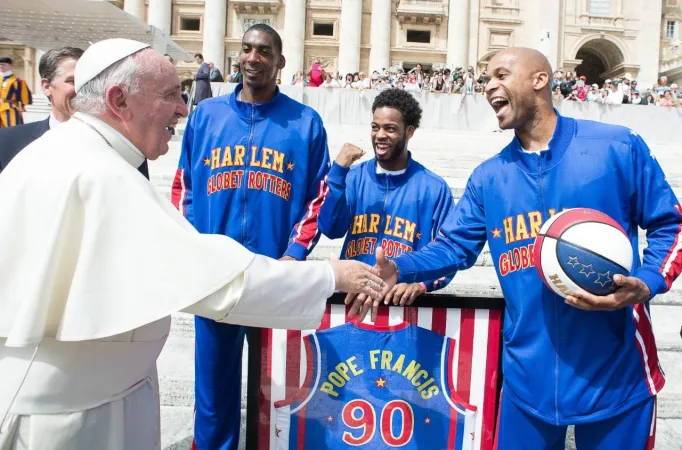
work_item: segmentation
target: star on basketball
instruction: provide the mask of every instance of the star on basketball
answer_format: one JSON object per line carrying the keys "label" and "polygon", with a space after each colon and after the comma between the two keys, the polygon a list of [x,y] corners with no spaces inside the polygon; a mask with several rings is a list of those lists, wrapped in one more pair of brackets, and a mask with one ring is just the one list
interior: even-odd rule
{"label": "star on basketball", "polygon": [[598,273],[598,277],[597,278],[594,282],[595,284],[599,284],[603,287],[605,287],[609,283],[613,284],[613,280],[610,276],[610,271],[605,272],[607,273]]}
{"label": "star on basketball", "polygon": [[207,156],[203,161],[205,166],[211,165],[210,164],[210,160]]}
{"label": "star on basketball", "polygon": [[326,418],[326,419],[328,423],[332,423],[334,420],[332,416],[331,415]]}
{"label": "star on basketball", "polygon": [[492,231],[493,238],[500,238],[501,236],[501,230],[496,227]]}
{"label": "star on basketball", "polygon": [[377,388],[386,388],[386,386],[387,380],[383,379],[383,377],[381,376],[376,380],[374,380],[375,383]]}
{"label": "star on basketball", "polygon": [[431,423],[431,419],[428,417],[426,417],[424,421],[425,424],[429,424]]}
{"label": "star on basketball", "polygon": [[276,431],[276,437],[279,437],[282,430],[281,430],[277,428],[276,427],[275,433]]}
{"label": "star on basketball", "polygon": [[578,265],[580,264],[577,257],[569,257],[567,264],[574,268]]}
{"label": "star on basketball", "polygon": [[583,274],[588,278],[593,274],[595,273],[591,264],[587,265],[582,264],[582,268],[579,273],[582,274]]}

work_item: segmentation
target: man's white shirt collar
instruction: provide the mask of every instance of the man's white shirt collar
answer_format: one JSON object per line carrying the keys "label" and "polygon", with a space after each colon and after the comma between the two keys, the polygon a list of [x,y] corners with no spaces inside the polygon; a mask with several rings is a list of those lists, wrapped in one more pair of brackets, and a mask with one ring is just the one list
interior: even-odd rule
{"label": "man's white shirt collar", "polygon": [[141,166],[145,159],[144,155],[123,135],[108,124],[101,120],[91,115],[79,112],[72,115],[72,119],[76,119],[89,125],[96,129],[106,139],[116,152],[130,164],[136,168]]}
{"label": "man's white shirt collar", "polygon": [[61,123],[61,122],[57,120],[55,116],[51,113],[49,117],[49,129],[53,129]]}

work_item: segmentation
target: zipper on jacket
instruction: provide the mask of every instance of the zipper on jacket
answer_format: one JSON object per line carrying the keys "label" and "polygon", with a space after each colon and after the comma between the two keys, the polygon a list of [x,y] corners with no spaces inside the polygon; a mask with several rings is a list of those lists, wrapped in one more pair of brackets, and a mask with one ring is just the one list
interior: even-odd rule
{"label": "zipper on jacket", "polygon": [[[389,189],[389,175],[384,174],[385,179],[386,179],[384,196],[384,200],[382,208],[382,217],[386,218],[386,210],[387,200]],[[384,229],[381,233],[381,240],[379,241],[379,245],[382,245],[383,239],[385,235],[385,231],[388,225],[388,221],[384,225]],[[388,257],[386,253],[387,249],[384,248],[384,254]]]}
{"label": "zipper on jacket", "polygon": [[248,165],[247,160],[249,151],[251,151],[251,144],[255,120],[255,108],[253,104],[251,104],[251,119],[249,132],[247,140],[247,147],[245,150],[244,159],[244,174],[243,179],[244,187],[242,190],[242,198],[243,202],[242,206],[243,210],[242,231],[242,245],[246,244],[247,214],[247,208],[246,201],[248,186]]}
{"label": "zipper on jacket", "polygon": [[[554,375],[555,401],[555,425],[559,426],[558,396],[559,359],[558,355],[559,353],[559,308],[557,302],[553,302],[555,312],[554,316],[555,322],[555,340],[557,348],[555,354],[555,371]],[[541,202],[543,214],[547,211],[544,196],[543,182],[541,158],[538,154],[537,156],[538,160],[537,166],[538,172]]]}

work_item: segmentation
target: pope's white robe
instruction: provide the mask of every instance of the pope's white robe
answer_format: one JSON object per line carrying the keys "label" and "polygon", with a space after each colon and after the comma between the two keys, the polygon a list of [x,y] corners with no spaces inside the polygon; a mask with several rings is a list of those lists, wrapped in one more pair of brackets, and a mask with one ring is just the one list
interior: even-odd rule
{"label": "pope's white robe", "polygon": [[301,329],[318,327],[328,298],[334,290],[333,273],[326,262],[279,262],[250,252],[226,236],[199,234],[156,188],[136,170],[144,156],[121,134],[95,117],[78,113],[68,122],[51,130],[22,151],[0,175],[0,422],[8,413],[0,431],[0,449],[143,450],[160,448],[158,386],[156,376],[156,361],[170,330],[170,313],[182,311],[229,323],[258,327]]}

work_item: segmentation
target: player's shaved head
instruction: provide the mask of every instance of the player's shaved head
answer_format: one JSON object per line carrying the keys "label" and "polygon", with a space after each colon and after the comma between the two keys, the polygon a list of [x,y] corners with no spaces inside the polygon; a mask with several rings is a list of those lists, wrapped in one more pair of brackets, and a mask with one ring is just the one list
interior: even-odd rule
{"label": "player's shaved head", "polygon": [[551,84],[552,76],[552,68],[546,57],[541,52],[530,48],[516,47],[500,51],[489,61],[488,70],[491,80],[486,86],[486,95],[497,116],[501,128],[506,129],[512,128],[517,130],[529,122],[534,120],[537,114],[551,114],[552,110]]}

